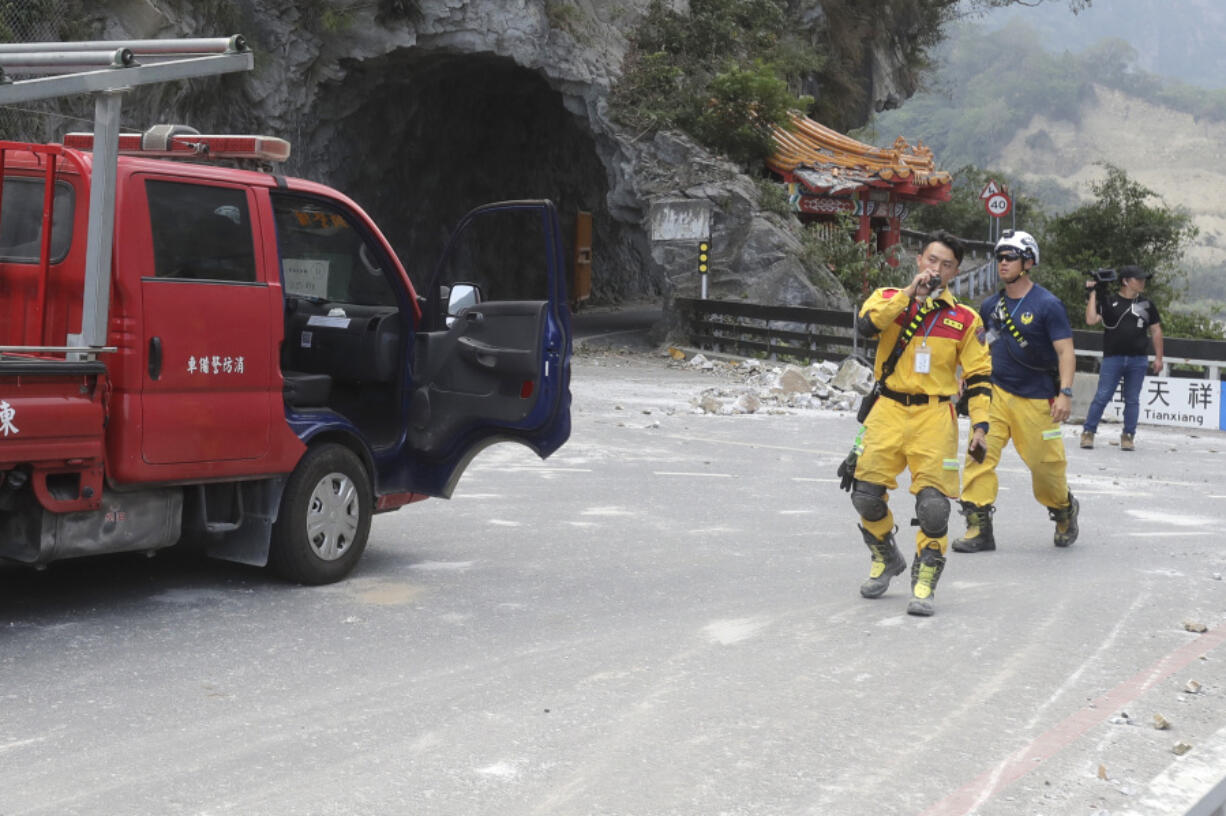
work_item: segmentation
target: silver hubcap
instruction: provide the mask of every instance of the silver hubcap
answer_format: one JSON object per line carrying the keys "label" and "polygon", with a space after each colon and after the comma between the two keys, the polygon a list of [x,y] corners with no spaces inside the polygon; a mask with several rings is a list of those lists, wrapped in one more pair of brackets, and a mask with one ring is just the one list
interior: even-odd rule
{"label": "silver hubcap", "polygon": [[333,472],[321,479],[311,494],[308,510],[306,526],[308,541],[315,554],[325,561],[337,560],[346,553],[356,538],[360,516],[360,507],[357,488],[345,474]]}

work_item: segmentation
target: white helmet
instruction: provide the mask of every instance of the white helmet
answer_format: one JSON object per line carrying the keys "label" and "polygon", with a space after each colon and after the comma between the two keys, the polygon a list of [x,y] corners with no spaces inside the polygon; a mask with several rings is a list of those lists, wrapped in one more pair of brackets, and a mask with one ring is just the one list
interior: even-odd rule
{"label": "white helmet", "polygon": [[1029,257],[1036,267],[1039,263],[1040,254],[1038,243],[1030,233],[1020,230],[1010,230],[1004,231],[995,246],[994,252],[999,252],[1003,249],[1013,249],[1019,252],[1024,258]]}

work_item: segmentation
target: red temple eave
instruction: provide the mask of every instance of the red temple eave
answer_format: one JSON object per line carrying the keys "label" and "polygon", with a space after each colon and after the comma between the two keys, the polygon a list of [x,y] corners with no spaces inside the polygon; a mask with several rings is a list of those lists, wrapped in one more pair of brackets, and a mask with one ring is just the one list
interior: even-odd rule
{"label": "red temple eave", "polygon": [[[914,204],[935,204],[951,200],[952,177],[948,172],[936,169],[932,151],[919,142],[914,147],[900,137],[888,148],[879,148],[865,144],[800,115],[794,115],[787,128],[775,127],[772,133],[776,150],[766,161],[766,166],[788,185],[789,202],[804,221],[830,221],[839,213],[854,214],[856,221],[855,240],[881,252],[901,241],[902,220]],[[890,258],[889,263],[897,265],[897,258]]]}
{"label": "red temple eave", "polygon": [[945,182],[941,184],[919,187],[912,184],[904,184],[894,185],[893,189],[896,195],[932,204],[951,201],[951,182]]}
{"label": "red temple eave", "polygon": [[766,166],[788,183],[797,185],[804,194],[843,197],[858,197],[869,191],[889,191],[891,201],[932,204],[950,200],[951,177],[948,172],[937,170],[931,151],[920,143],[913,147],[900,137],[890,148],[877,148],[836,132],[806,117],[795,115],[788,128],[775,127],[773,134],[777,151],[766,160]]}

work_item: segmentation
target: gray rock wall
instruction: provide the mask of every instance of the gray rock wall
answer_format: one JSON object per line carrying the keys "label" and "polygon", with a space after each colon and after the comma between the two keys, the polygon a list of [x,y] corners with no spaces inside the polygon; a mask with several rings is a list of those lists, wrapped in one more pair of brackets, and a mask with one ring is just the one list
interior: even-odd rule
{"label": "gray rock wall", "polygon": [[[712,295],[768,303],[846,307],[846,301],[833,278],[812,284],[797,259],[799,245],[793,226],[760,210],[755,182],[678,133],[627,133],[609,119],[606,96],[619,75],[630,33],[650,0],[419,0],[419,14],[378,18],[379,3],[345,3],[334,0],[107,0],[98,3],[96,25],[109,39],[246,34],[257,54],[254,74],[135,91],[125,102],[124,125],[140,129],[155,122],[180,121],[203,130],[268,132],[291,140],[295,154],[284,171],[334,184],[370,210],[415,274],[429,266],[445,228],[475,203],[502,198],[549,197],[557,201],[569,228],[575,210],[591,210],[595,216],[594,301],[696,294],[699,283],[694,243],[651,237],[651,214],[667,202],[690,201],[709,211],[713,257],[709,282]],[[888,80],[894,55],[887,50],[874,58],[870,78],[886,96],[898,93]],[[820,3],[808,0],[811,17],[820,16]]]}

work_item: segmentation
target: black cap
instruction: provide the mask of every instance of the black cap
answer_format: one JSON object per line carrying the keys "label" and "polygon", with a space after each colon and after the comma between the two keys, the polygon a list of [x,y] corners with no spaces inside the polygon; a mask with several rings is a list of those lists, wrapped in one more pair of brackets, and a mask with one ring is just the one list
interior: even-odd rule
{"label": "black cap", "polygon": [[1138,266],[1131,265],[1121,266],[1118,270],[1118,274],[1119,278],[1136,278],[1147,279],[1152,277],[1153,273],[1145,270]]}

